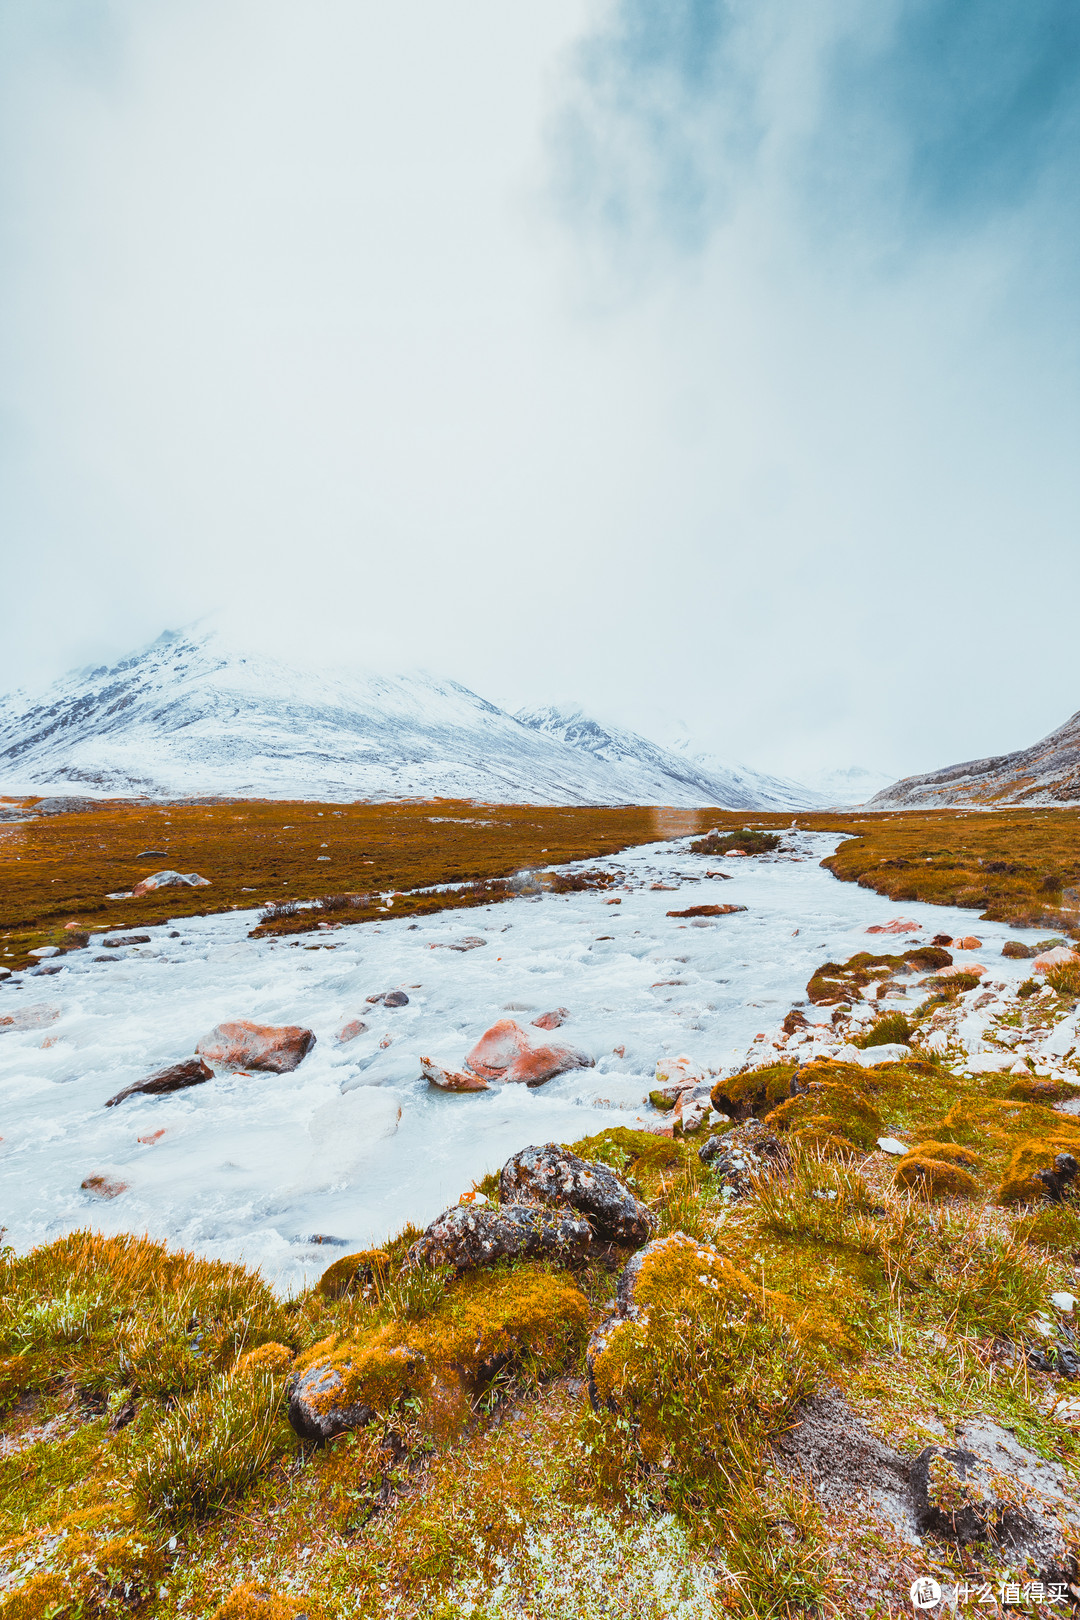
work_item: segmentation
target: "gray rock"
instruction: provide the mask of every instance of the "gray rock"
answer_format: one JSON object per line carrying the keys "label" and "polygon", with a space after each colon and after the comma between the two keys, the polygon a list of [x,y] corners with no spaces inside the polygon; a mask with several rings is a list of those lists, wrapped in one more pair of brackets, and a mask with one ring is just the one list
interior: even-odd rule
{"label": "gray rock", "polygon": [[452,1265],[459,1271],[492,1264],[500,1259],[534,1256],[564,1261],[585,1256],[594,1238],[590,1222],[568,1210],[546,1210],[520,1203],[508,1207],[467,1205],[454,1206],[436,1218],[410,1248],[406,1263],[408,1267],[420,1265]]}
{"label": "gray rock", "polygon": [[955,1447],[932,1446],[920,1453],[911,1466],[912,1498],[918,1521],[923,1530],[959,1543],[985,1540],[1007,1551],[1010,1564],[1017,1568],[1028,1562],[1041,1570],[1045,1578],[1063,1578],[1067,1559],[1066,1534],[1072,1539],[1080,1526],[1080,1511],[1064,1469],[1037,1456],[992,1420],[977,1416],[958,1425]]}
{"label": "gray rock", "polygon": [[151,943],[151,935],[143,933],[132,933],[102,939],[99,943],[108,948],[115,948]]}
{"label": "gray rock", "polygon": [[[349,1403],[345,1395],[345,1381],[339,1368],[327,1362],[320,1362],[311,1367],[296,1380],[289,1392],[288,1418],[292,1427],[301,1438],[313,1441],[325,1441],[372,1421],[376,1415],[374,1409],[361,1402]],[[412,1366],[420,1360],[414,1353],[402,1347],[398,1353]]]}
{"label": "gray rock", "polygon": [[597,1162],[583,1160],[555,1142],[524,1149],[505,1163],[500,1176],[500,1197],[504,1208],[521,1202],[573,1209],[585,1215],[597,1240],[624,1245],[641,1245],[655,1228],[656,1218],[611,1169]]}
{"label": "gray rock", "polygon": [[785,1145],[757,1119],[751,1119],[721,1135],[711,1135],[699,1150],[699,1158],[716,1176],[729,1197],[740,1198],[748,1195],[754,1177],[771,1168],[782,1165],[786,1157]]}
{"label": "gray rock", "polygon": [[200,1057],[193,1057],[164,1068],[125,1088],[106,1101],[105,1106],[114,1106],[132,1095],[140,1094],[159,1095],[201,1084],[213,1077],[213,1072]]}

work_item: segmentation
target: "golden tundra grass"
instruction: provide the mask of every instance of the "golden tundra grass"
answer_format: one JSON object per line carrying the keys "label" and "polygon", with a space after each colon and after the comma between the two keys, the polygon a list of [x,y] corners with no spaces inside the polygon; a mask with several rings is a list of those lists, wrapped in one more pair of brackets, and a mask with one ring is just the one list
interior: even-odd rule
{"label": "golden tundra grass", "polygon": [[[625,847],[712,828],[785,829],[792,816],[643,808],[484,806],[462,801],[375,805],[241,800],[167,805],[104,802],[98,809],[0,825],[0,966],[25,967],[30,949],[43,944],[72,945],[71,923],[83,930],[130,929],[191,915],[329,896],[341,897],[334,923],[369,920],[393,893],[397,909],[431,909],[501,896],[485,888],[521,871],[612,854]],[[798,815],[799,827],[850,834],[828,865],[841,880],[856,881],[898,901],[915,899],[972,907],[980,914],[1068,933],[1080,933],[1080,814],[1070,810]],[[129,890],[146,874],[165,867],[208,877],[210,888],[165,889],[137,900],[107,901],[105,894]],[[412,891],[462,882],[477,886],[474,892],[421,898]],[[274,932],[309,926],[311,913],[263,925]],[[143,850],[161,850],[162,855],[138,859]]]}

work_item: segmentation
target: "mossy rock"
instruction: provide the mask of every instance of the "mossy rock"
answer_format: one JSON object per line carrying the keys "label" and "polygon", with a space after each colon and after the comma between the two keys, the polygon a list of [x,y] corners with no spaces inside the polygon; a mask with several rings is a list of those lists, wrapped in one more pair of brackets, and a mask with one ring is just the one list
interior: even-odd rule
{"label": "mossy rock", "polygon": [[1080,1126],[1072,1130],[1055,1130],[1046,1134],[1030,1136],[1016,1146],[1009,1160],[997,1194],[998,1202],[1003,1205],[1042,1202],[1049,1196],[1045,1183],[1037,1178],[1038,1171],[1054,1171],[1056,1157],[1060,1154],[1080,1155]]}
{"label": "mossy rock", "polygon": [[384,1250],[374,1249],[357,1252],[341,1257],[330,1265],[320,1276],[317,1286],[318,1292],[327,1300],[338,1300],[362,1291],[377,1279],[384,1284],[390,1273],[389,1258]]}
{"label": "mossy rock", "polygon": [[234,1588],[214,1613],[211,1620],[296,1620],[303,1615],[310,1620],[316,1620],[322,1611],[315,1608],[308,1600],[271,1591],[253,1581]]}
{"label": "mossy rock", "polygon": [[1063,1099],[1077,1094],[1077,1088],[1065,1081],[1049,1078],[1038,1078],[1034,1076],[1020,1076],[1013,1081],[1006,1094],[1007,1099],[1050,1105]]}
{"label": "mossy rock", "polygon": [[67,1581],[57,1573],[49,1572],[35,1575],[0,1598],[0,1617],[4,1620],[60,1620],[76,1612],[77,1597]]}
{"label": "mossy rock", "polygon": [[660,1112],[669,1112],[675,1108],[675,1098],[667,1095],[663,1090],[656,1089],[649,1092],[648,1097],[650,1104]]}
{"label": "mossy rock", "polygon": [[977,1191],[976,1181],[963,1165],[942,1155],[942,1150],[953,1145],[930,1143],[913,1150],[899,1161],[895,1177],[897,1184],[918,1191],[928,1197],[974,1197]]}
{"label": "mossy rock", "polygon": [[739,1121],[752,1117],[762,1117],[791,1095],[791,1083],[796,1071],[795,1064],[774,1064],[760,1069],[748,1071],[722,1079],[712,1088],[710,1099],[714,1109]]}
{"label": "mossy rock", "polygon": [[[864,1093],[844,1078],[811,1080],[807,1091],[789,1097],[766,1116],[765,1123],[777,1133],[789,1131],[826,1133],[848,1143],[853,1147],[866,1151],[874,1145],[883,1128],[881,1115]],[[843,1069],[833,1068],[825,1073],[843,1075]],[[856,1073],[861,1077],[863,1071],[856,1069]]]}
{"label": "mossy rock", "polygon": [[648,1465],[669,1468],[668,1480],[686,1490],[716,1491],[722,1480],[725,1459],[746,1447],[757,1447],[783,1428],[788,1410],[805,1392],[807,1373],[801,1348],[788,1323],[772,1312],[760,1286],[710,1246],[679,1232],[657,1241],[639,1257],[632,1297],[639,1314],[610,1322],[595,1338],[590,1370],[599,1404],[631,1419],[636,1445]]}
{"label": "mossy rock", "polygon": [[293,1360],[292,1352],[285,1346],[279,1343],[267,1342],[245,1353],[237,1360],[232,1371],[233,1377],[248,1377],[264,1373],[272,1377],[284,1376],[291,1371]]}
{"label": "mossy rock", "polygon": [[1003,957],[1015,960],[1023,960],[1032,958],[1037,954],[1037,950],[1019,941],[1008,940],[1004,945],[1001,953]]}

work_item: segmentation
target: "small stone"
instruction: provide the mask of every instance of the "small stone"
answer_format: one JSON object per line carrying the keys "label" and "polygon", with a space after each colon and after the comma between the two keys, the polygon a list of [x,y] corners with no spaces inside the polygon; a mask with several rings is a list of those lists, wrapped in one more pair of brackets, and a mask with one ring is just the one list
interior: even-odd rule
{"label": "small stone", "polygon": [[151,936],[145,933],[139,934],[133,933],[101,939],[100,943],[107,948],[118,948],[151,943]]}
{"label": "small stone", "polygon": [[893,1137],[882,1136],[877,1139],[877,1147],[886,1154],[897,1156],[905,1156],[908,1152],[911,1146]]}
{"label": "small stone", "polygon": [[560,1027],[570,1015],[568,1008],[560,1007],[543,1014],[532,1021],[533,1026],[545,1030],[550,1030]]}
{"label": "small stone", "polygon": [[28,952],[29,956],[40,959],[52,957],[61,953],[58,946],[44,946],[33,949]]}
{"label": "small stone", "polygon": [[112,1200],[127,1190],[127,1183],[99,1174],[86,1177],[81,1183],[81,1189],[103,1200]]}
{"label": "small stone", "polygon": [[1071,1314],[1075,1308],[1076,1301],[1073,1295],[1065,1291],[1054,1292],[1050,1297],[1051,1303],[1056,1310],[1064,1314]]}
{"label": "small stone", "polygon": [[342,1045],[350,1042],[366,1031],[368,1025],[357,1017],[346,1022],[338,1031],[335,1038],[338,1045]]}
{"label": "small stone", "polygon": [[436,1063],[428,1057],[421,1057],[421,1071],[430,1084],[443,1091],[465,1093],[489,1090],[488,1081],[475,1073],[452,1070]]}

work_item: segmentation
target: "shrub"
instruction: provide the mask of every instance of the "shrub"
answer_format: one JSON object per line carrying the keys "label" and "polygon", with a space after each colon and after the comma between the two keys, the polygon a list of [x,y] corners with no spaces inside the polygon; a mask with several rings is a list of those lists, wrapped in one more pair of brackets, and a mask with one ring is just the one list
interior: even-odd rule
{"label": "shrub", "polygon": [[758,1212],[765,1226],[780,1234],[872,1253],[878,1246],[878,1234],[874,1220],[875,1200],[861,1175],[850,1166],[841,1165],[813,1149],[795,1149],[790,1178],[772,1176],[756,1178],[755,1189]]}
{"label": "shrub", "polygon": [[694,853],[718,857],[735,848],[746,854],[760,854],[771,853],[779,848],[782,840],[780,835],[745,828],[736,832],[713,831],[701,839],[691,842],[690,849]]}
{"label": "shrub", "polygon": [[1020,998],[1028,998],[1038,993],[1040,986],[1037,980],[1033,978],[1028,978],[1018,987],[1017,994]]}
{"label": "shrub", "polygon": [[263,1342],[288,1338],[286,1311],[262,1279],[242,1267],[173,1252],[145,1238],[124,1235],[109,1237],[80,1230],[20,1257],[5,1252],[0,1258],[0,1357],[28,1356],[48,1364],[51,1376],[74,1372],[84,1387],[101,1390],[136,1384],[144,1394],[169,1395],[191,1390],[202,1380],[227,1369],[239,1354]]}
{"label": "shrub", "polygon": [[1061,1253],[1080,1254],[1080,1208],[1074,1200],[1067,1203],[1048,1204],[1016,1221],[1014,1235],[1017,1242]]}
{"label": "shrub", "polygon": [[876,1045],[891,1044],[909,1044],[913,1033],[912,1027],[904,1013],[897,1011],[886,1014],[876,1020],[869,1030],[854,1038],[853,1043],[858,1048],[865,1049]]}
{"label": "shrub", "polygon": [[1060,995],[1067,997],[1080,997],[1080,963],[1060,963],[1049,968],[1045,976],[1046,983]]}
{"label": "shrub", "polygon": [[282,1419],[282,1380],[260,1373],[250,1378],[215,1378],[197,1394],[175,1406],[148,1441],[138,1459],[132,1480],[132,1493],[138,1509],[146,1517],[177,1525],[218,1510],[244,1492],[274,1459],[290,1446],[290,1435]]}

